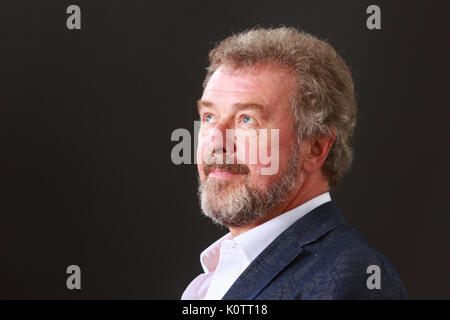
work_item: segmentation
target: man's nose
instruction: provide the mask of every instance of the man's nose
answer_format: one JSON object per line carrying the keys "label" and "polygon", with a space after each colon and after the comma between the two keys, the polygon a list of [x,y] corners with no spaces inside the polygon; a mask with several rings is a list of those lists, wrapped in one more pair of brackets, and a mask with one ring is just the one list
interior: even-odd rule
{"label": "man's nose", "polygon": [[229,128],[226,126],[221,124],[217,124],[214,128],[211,134],[210,141],[210,150],[212,151],[213,155],[217,155],[221,156],[233,154],[236,151],[234,135],[233,129]]}

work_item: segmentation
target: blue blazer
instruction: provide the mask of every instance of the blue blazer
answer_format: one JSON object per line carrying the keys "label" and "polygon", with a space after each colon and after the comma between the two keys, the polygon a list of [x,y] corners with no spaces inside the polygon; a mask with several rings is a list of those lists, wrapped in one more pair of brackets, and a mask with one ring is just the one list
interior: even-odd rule
{"label": "blue blazer", "polygon": [[[406,299],[407,295],[404,287],[395,270],[386,258],[365,242],[358,232],[347,225],[339,211],[335,201],[330,201],[318,207],[297,221],[273,241],[246,269],[235,282],[224,296],[224,300],[258,299],[271,300],[287,299],[291,300],[298,299]],[[371,264],[379,267],[379,289],[368,286],[367,282],[374,283],[373,275],[373,271],[367,269]]]}

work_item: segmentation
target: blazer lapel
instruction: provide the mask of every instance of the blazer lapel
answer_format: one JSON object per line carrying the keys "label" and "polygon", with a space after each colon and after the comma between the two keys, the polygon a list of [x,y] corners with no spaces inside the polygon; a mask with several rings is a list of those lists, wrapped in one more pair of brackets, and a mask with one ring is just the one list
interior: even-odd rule
{"label": "blazer lapel", "polygon": [[326,233],[345,223],[335,202],[331,201],[324,204],[316,208],[297,221],[292,225],[271,243],[247,268],[234,283],[224,296],[222,300],[249,300],[253,299],[294,259],[303,251],[302,246],[314,241]]}

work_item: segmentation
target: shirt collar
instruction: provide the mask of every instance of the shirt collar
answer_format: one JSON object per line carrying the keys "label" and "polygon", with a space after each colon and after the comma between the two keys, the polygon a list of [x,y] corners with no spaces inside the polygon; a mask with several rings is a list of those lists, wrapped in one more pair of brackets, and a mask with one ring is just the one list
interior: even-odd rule
{"label": "shirt collar", "polygon": [[233,239],[231,235],[231,233],[227,233],[219,239],[212,244],[201,253],[200,258],[200,262],[203,269],[205,273],[212,272],[214,272],[217,266],[219,260],[220,254],[220,248],[223,242],[224,241]]}
{"label": "shirt collar", "polygon": [[296,221],[319,206],[332,200],[328,191],[295,208],[280,215],[268,221],[245,232],[234,238],[228,233],[216,241],[203,251],[200,256],[200,262],[205,273],[214,272],[219,261],[221,244],[226,240],[236,241],[246,256],[250,263],[274,240],[284,231]]}

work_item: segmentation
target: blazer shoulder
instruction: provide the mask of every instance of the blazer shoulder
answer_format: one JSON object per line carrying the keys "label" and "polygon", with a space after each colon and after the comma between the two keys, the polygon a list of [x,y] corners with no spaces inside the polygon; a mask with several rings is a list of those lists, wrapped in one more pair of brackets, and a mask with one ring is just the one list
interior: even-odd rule
{"label": "blazer shoulder", "polygon": [[331,285],[331,291],[328,291],[328,297],[332,299],[406,299],[407,297],[405,288],[394,268],[386,258],[372,246],[368,244],[358,232],[347,224],[336,227],[313,243],[303,248],[314,255],[324,257],[321,261],[322,269],[328,276],[324,277],[324,280],[328,285],[329,290]]}

